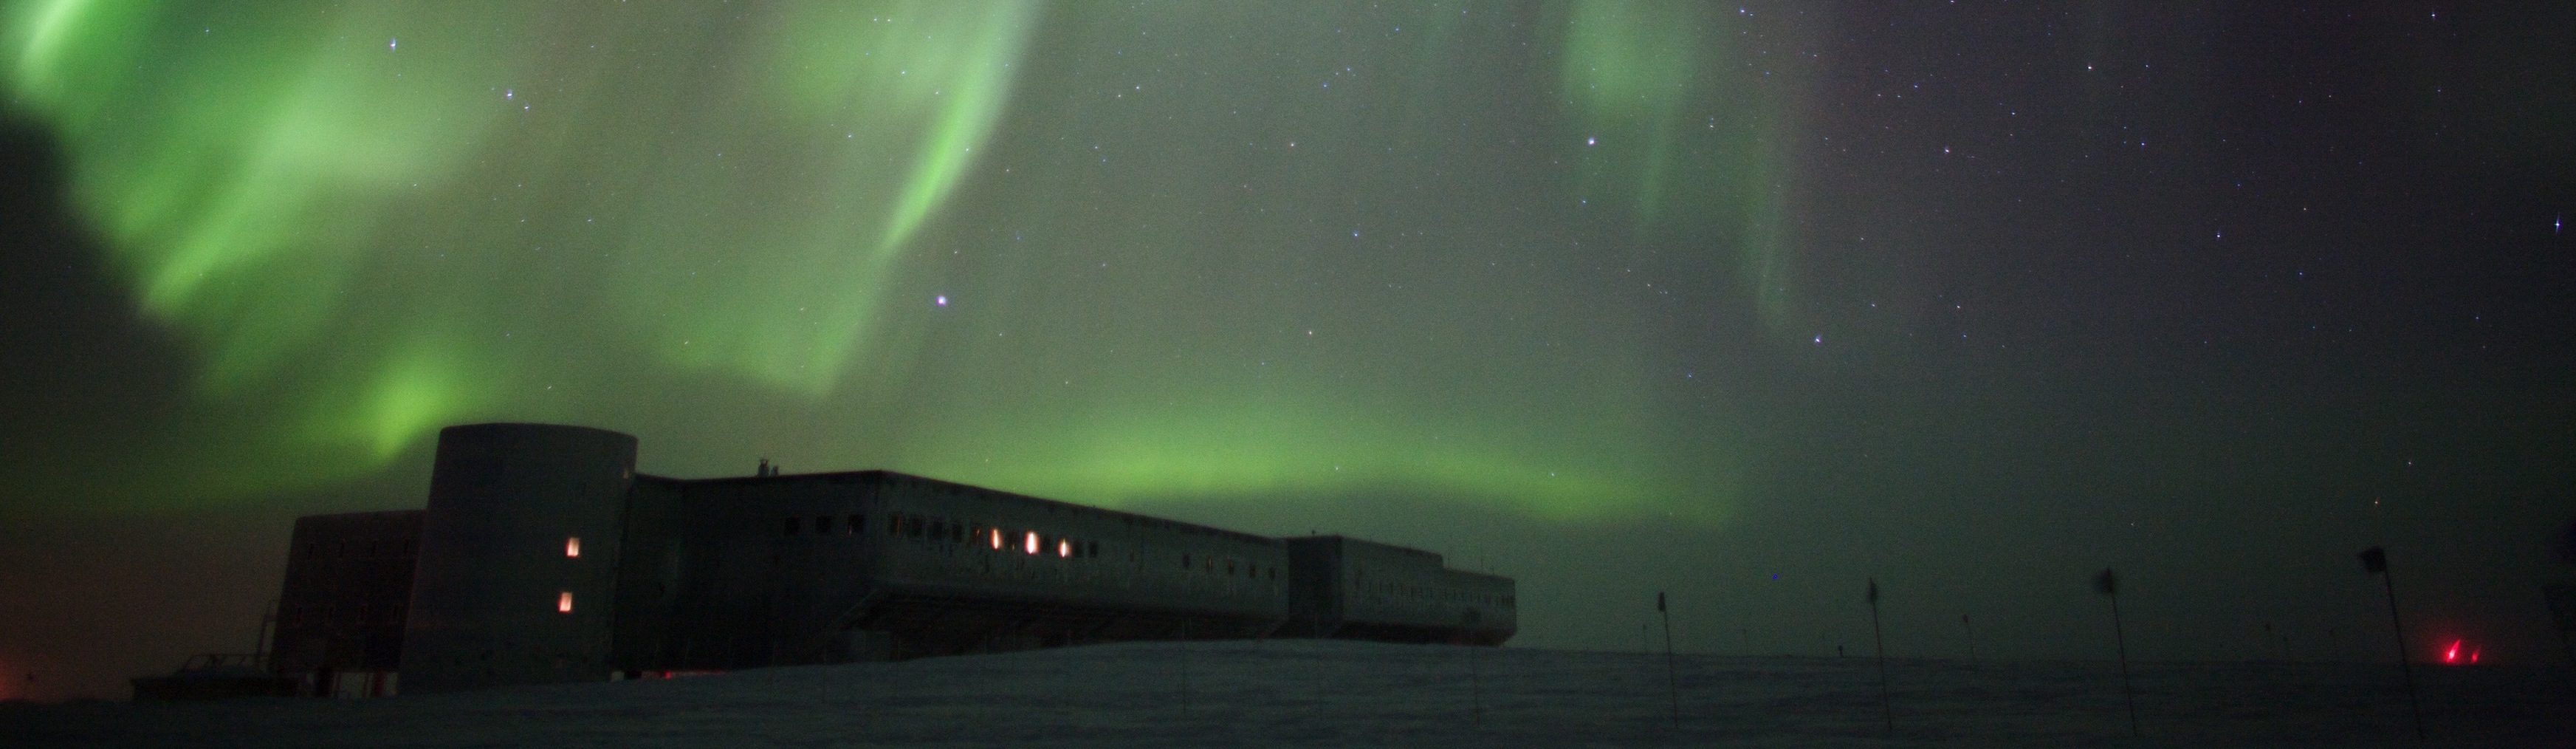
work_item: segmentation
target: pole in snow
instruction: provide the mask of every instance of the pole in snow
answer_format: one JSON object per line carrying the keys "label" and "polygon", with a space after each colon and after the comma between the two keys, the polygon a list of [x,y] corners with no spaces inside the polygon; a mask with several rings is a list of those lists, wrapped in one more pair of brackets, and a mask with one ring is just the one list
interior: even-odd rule
{"label": "pole in snow", "polygon": [[1892,707],[1878,604],[1879,590],[1873,577],[1868,582],[1866,597],[1872,611],[1873,632],[1878,669],[1881,677],[1883,714],[1887,734],[1893,735]]}
{"label": "pole in snow", "polygon": [[2141,736],[2134,701],[2134,694],[2126,662],[2124,627],[2117,602],[2118,579],[2113,569],[2105,567],[2094,579],[2095,590],[2110,598],[2115,627],[2115,642],[2117,646],[2122,679],[2123,692],[2132,726],[2133,737]]}
{"label": "pole in snow", "polygon": [[2411,660],[2408,655],[2400,616],[2393,589],[2393,575],[2389,574],[2386,555],[2382,547],[2375,546],[2362,551],[2358,556],[2368,574],[2378,575],[2383,580],[2397,641],[2399,661],[2409,699],[2410,710],[2419,741],[2426,737],[2415,686],[2411,674]]}
{"label": "pole in snow", "polygon": [[1972,671],[1977,669],[1977,661],[1973,628],[1969,615],[1963,613],[1961,617],[1962,625],[1966,632],[1969,665],[1971,666]]}
{"label": "pole in snow", "polygon": [[1657,608],[1662,619],[1665,637],[1668,684],[1668,694],[1671,705],[1671,717],[1673,728],[1678,729],[1679,722],[1677,677],[1674,665],[1674,654],[1669,615],[1664,592],[1658,591]]}

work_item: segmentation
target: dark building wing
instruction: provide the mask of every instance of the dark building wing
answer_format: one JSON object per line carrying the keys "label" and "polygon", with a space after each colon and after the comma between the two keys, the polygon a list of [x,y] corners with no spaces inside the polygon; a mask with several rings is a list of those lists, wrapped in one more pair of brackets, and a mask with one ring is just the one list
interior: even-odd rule
{"label": "dark building wing", "polygon": [[[635,475],[635,438],[598,429],[538,424],[478,424],[442,429],[426,511],[309,517],[299,521],[277,642],[281,662],[301,669],[400,668],[402,692],[437,692],[606,678],[1010,650],[1126,640],[1324,637],[1498,645],[1516,632],[1516,597],[1510,578],[1448,569],[1438,554],[1337,536],[1278,539],[883,471],[684,480]],[[326,556],[342,542],[361,543],[370,557]]]}

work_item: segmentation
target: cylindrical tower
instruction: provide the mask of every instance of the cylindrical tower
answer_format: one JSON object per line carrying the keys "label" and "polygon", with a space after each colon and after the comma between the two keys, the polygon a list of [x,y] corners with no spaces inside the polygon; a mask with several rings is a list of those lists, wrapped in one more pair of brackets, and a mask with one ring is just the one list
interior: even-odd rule
{"label": "cylindrical tower", "polygon": [[405,633],[398,688],[405,693],[447,692],[508,685],[604,680],[608,672],[614,574],[637,448],[635,436],[577,426],[493,423],[447,427],[440,432]]}

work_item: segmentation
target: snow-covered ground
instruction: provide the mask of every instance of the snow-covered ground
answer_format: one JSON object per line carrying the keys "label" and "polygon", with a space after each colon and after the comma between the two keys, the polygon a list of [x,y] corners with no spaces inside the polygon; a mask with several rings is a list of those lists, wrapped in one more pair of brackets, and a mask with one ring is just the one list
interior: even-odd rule
{"label": "snow-covered ground", "polygon": [[[671,680],[570,685],[359,701],[257,699],[207,704],[0,705],[0,745],[249,747],[438,746],[654,747],[1020,746],[1043,747],[1366,746],[1444,747],[1551,746],[2318,746],[2416,746],[2398,673],[2392,664],[2145,664],[2136,668],[2137,716],[2145,738],[2132,739],[2117,672],[2111,663],[1986,663],[1890,661],[1895,732],[1888,736],[1872,659],[1678,657],[1678,725],[1662,655],[1280,640],[1257,642],[1134,643],[881,664],[771,669]],[[2576,747],[2576,672],[2558,668],[2417,668],[2432,745]]]}

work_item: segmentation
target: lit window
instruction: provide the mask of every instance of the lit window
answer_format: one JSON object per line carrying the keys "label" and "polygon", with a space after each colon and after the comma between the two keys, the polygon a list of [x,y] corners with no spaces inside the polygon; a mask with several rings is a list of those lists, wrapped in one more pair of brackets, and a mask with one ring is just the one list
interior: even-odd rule
{"label": "lit window", "polygon": [[1024,548],[1026,553],[1032,555],[1039,553],[1039,535],[1033,531],[1025,533]]}
{"label": "lit window", "polygon": [[1004,544],[1001,532],[999,528],[994,528],[990,530],[990,545],[993,549],[998,550],[1002,548]]}
{"label": "lit window", "polygon": [[564,613],[569,613],[573,611],[573,594],[569,591],[564,591],[559,594],[558,605],[558,611]]}
{"label": "lit window", "polygon": [[568,537],[565,544],[565,556],[569,558],[576,558],[580,556],[580,539],[577,537]]}
{"label": "lit window", "polygon": [[1058,554],[1060,558],[1070,557],[1071,553],[1071,544],[1069,540],[1059,539],[1057,546]]}

